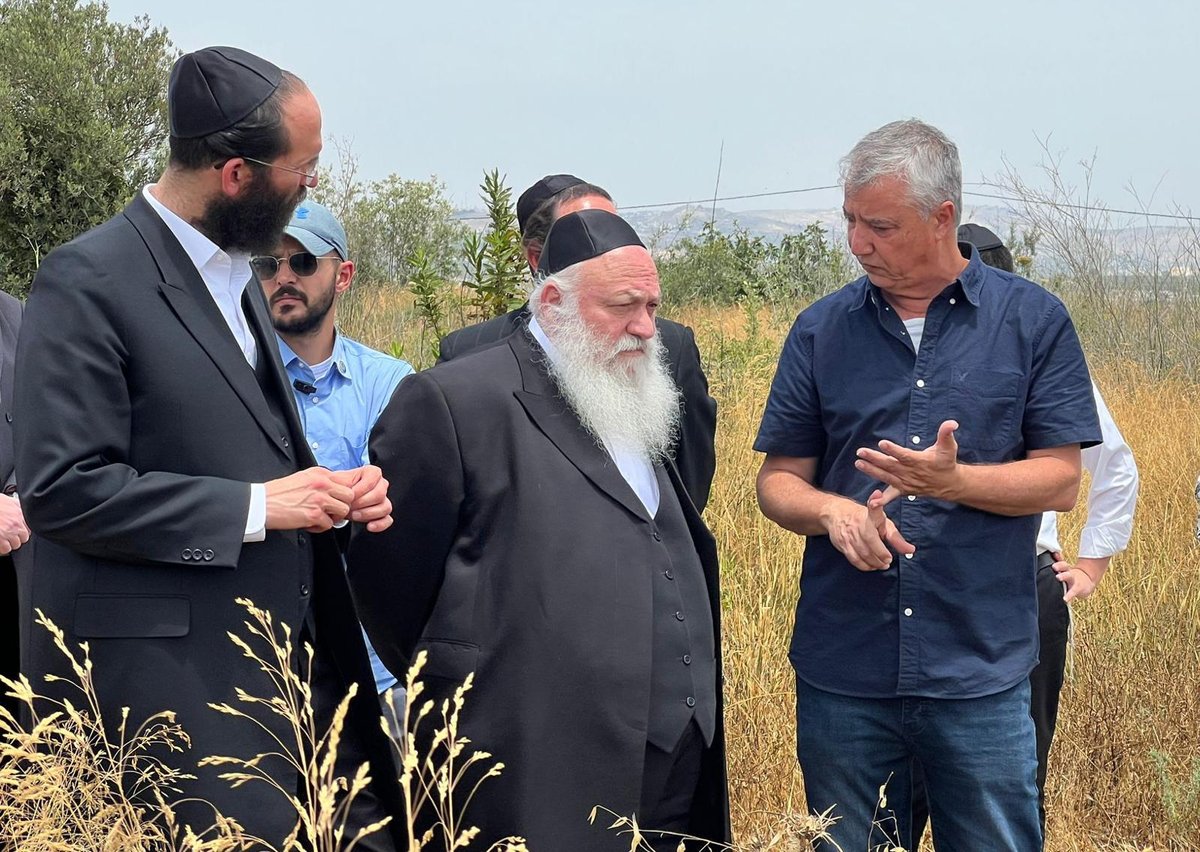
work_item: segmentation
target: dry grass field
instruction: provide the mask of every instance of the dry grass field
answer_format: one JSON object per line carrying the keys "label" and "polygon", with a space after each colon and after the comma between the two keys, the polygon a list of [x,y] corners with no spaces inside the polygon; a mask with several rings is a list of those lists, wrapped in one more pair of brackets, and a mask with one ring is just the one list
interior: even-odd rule
{"label": "dry grass field", "polygon": [[[1098,593],[1073,605],[1076,629],[1073,673],[1065,689],[1049,779],[1047,849],[1056,852],[1101,849],[1200,849],[1200,550],[1193,535],[1197,507],[1192,491],[1200,464],[1200,383],[1181,374],[1152,375],[1132,361],[1094,356],[1092,369],[1114,416],[1136,455],[1143,480],[1135,532],[1129,549],[1116,559]],[[735,824],[742,839],[779,823],[780,815],[803,809],[803,787],[794,761],[793,676],[786,655],[798,585],[802,541],[767,522],[756,509],[754,479],[761,457],[750,450],[782,340],[794,316],[793,308],[765,308],[755,311],[696,307],[672,314],[695,328],[714,396],[719,400],[718,471],[706,518],[721,547],[731,774]],[[420,367],[428,364],[427,348],[401,294],[373,291],[359,294],[344,316],[346,331],[384,349],[397,341]],[[1072,552],[1083,517],[1078,509],[1062,519],[1063,543]],[[1084,346],[1091,352],[1107,349],[1098,329],[1084,330]]]}

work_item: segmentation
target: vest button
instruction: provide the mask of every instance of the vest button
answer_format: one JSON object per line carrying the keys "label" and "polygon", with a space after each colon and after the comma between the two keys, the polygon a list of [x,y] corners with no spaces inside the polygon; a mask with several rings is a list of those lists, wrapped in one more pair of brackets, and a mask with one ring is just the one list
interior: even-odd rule
{"label": "vest button", "polygon": [[695,707],[696,702],[694,697],[689,696],[686,700],[686,705],[690,708]]}
{"label": "vest button", "polygon": [[676,620],[681,622],[685,620],[685,615],[680,611],[675,611],[675,616]]}
{"label": "vest button", "polygon": [[674,575],[672,570],[668,569],[663,571],[664,577],[669,580],[674,580]]}
{"label": "vest button", "polygon": [[281,445],[285,448],[289,448],[290,444],[289,440],[285,437],[281,436]]}
{"label": "vest button", "polygon": [[662,539],[660,532],[656,529],[653,529],[651,534],[655,541],[661,541]]}
{"label": "vest button", "polygon": [[307,597],[310,592],[309,585],[302,583],[299,588],[300,594],[303,597]]}
{"label": "vest button", "polygon": [[682,658],[682,662],[686,665],[690,665],[692,660],[691,655],[686,653]]}

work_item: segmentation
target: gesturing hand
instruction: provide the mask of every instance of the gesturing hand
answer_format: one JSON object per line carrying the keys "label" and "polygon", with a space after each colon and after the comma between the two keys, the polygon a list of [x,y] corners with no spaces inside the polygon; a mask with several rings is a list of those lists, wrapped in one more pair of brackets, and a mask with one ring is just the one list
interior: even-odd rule
{"label": "gesturing hand", "polygon": [[860,571],[886,570],[892,562],[890,547],[901,553],[915,553],[916,548],[905,540],[894,524],[884,513],[884,506],[894,497],[885,497],[885,493],[877,490],[871,494],[866,507],[851,500],[838,500],[826,520],[826,528],[832,544]]}
{"label": "gesturing hand", "polygon": [[940,425],[935,443],[924,450],[912,450],[887,440],[879,441],[878,450],[863,447],[857,450],[858,459],[854,465],[859,471],[888,485],[884,495],[889,501],[899,495],[918,495],[952,500],[957,489],[958,467],[957,459],[958,447],[954,434],[959,425],[955,420],[947,420]]}

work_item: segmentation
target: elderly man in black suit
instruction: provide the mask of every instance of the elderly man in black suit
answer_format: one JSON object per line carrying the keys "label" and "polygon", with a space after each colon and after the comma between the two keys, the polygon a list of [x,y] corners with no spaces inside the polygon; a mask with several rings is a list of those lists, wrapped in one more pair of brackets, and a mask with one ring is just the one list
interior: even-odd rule
{"label": "elderly man in black suit", "polygon": [[[715,544],[683,487],[670,453],[679,416],[678,397],[653,320],[660,298],[656,266],[630,226],[611,212],[586,210],[559,218],[548,236],[528,327],[497,344],[405,379],[371,435],[371,456],[388,478],[397,523],[381,536],[356,536],[350,551],[350,579],[363,622],[385,665],[403,671],[421,649],[429,654],[423,677],[434,698],[445,696],[470,672],[476,673],[460,732],[505,763],[504,773],[481,786],[467,815],[487,840],[518,833],[534,848],[594,852],[627,848],[628,842],[586,822],[596,804],[638,818],[640,826],[722,841],[729,837],[720,675],[720,608]],[[654,838],[655,849],[676,849],[678,837]]]}
{"label": "elderly man in black suit", "polygon": [[[65,630],[68,642],[90,642],[97,694],[112,730],[126,707],[133,722],[171,708],[192,739],[189,754],[169,757],[200,777],[184,785],[184,795],[210,802],[253,835],[278,845],[298,817],[286,794],[304,792],[296,769],[277,756],[260,764],[282,790],[255,782],[234,789],[196,761],[206,755],[268,756],[293,739],[291,725],[269,712],[260,712],[262,728],[212,712],[208,702],[237,702],[237,687],[259,696],[276,694],[268,678],[228,640],[248,616],[234,598],[248,597],[315,649],[313,705],[322,726],[353,683],[361,693],[351,704],[340,756],[349,772],[368,759],[376,782],[357,803],[350,825],[364,824],[399,806],[389,746],[379,726],[366,650],[356,620],[333,527],[348,518],[378,532],[391,524],[385,483],[376,467],[336,473],[314,466],[294,404],[262,289],[250,276],[249,254],[272,249],[305,189],[316,185],[316,163],[322,146],[319,104],[301,80],[242,50],[220,47],[187,54],[176,63],[169,85],[170,161],[161,179],[138,194],[122,213],[48,255],[35,278],[18,347],[16,378],[16,455],[22,502],[33,532],[32,558],[20,561],[25,669],[32,675],[62,673],[63,661],[44,630],[30,628],[33,607],[40,607]],[[208,827],[213,814],[195,803],[181,813],[196,828]],[[393,849],[387,834],[371,837],[365,848]]]}
{"label": "elderly man in black suit", "polygon": [[[693,332],[689,327],[658,316],[656,324],[674,382],[680,389],[681,420],[672,455],[686,489],[697,509],[703,512],[709,498],[716,462],[714,442],[717,404],[710,394]],[[616,209],[610,194],[600,187],[568,174],[545,176],[526,190],[518,199],[517,215],[523,246],[531,271],[536,271],[544,242],[553,223],[561,216],[587,209],[601,209],[615,214]],[[450,333],[441,341],[439,364],[504,339],[527,323],[530,313],[527,305],[491,320]]]}
{"label": "elderly man in black suit", "polygon": [[[16,551],[28,541],[29,533],[16,490],[12,435],[13,407],[13,373],[16,345],[22,317],[22,304],[7,293],[0,292],[0,418],[0,480],[3,484],[4,496],[0,496],[0,614],[0,675],[15,679],[19,671],[18,592],[13,558]],[[14,699],[0,695],[0,700],[15,716],[20,709]]]}

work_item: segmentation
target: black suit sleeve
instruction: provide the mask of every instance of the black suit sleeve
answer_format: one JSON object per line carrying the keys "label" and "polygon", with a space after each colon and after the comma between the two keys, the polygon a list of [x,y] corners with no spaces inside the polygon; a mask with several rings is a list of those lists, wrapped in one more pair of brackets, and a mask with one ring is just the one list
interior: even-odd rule
{"label": "black suit sleeve", "polygon": [[709,393],[708,382],[703,370],[698,349],[692,329],[686,326],[675,325],[679,335],[668,344],[674,356],[676,383],[682,393],[683,409],[675,460],[683,483],[698,511],[703,511],[707,503],[716,467],[715,438],[717,419],[717,402]]}
{"label": "black suit sleeve", "polygon": [[[69,246],[48,255],[35,278],[18,343],[14,387],[16,468],[26,519],[33,532],[84,554],[123,561],[183,564],[180,552],[200,541],[215,551],[216,558],[204,565],[235,568],[241,548],[250,501],[250,484],[217,478],[136,469],[131,458],[131,433],[135,403],[125,375],[131,361],[122,327],[136,307],[111,296],[128,283],[112,279],[75,246]],[[179,425],[166,419],[158,427],[167,431]]]}
{"label": "black suit sleeve", "polygon": [[386,532],[375,534],[356,528],[348,556],[348,575],[360,619],[386,668],[394,672],[406,672],[441,587],[464,496],[464,477],[455,426],[441,389],[428,373],[416,373],[403,380],[372,430],[369,448],[372,462],[380,467],[388,481],[394,523]]}

